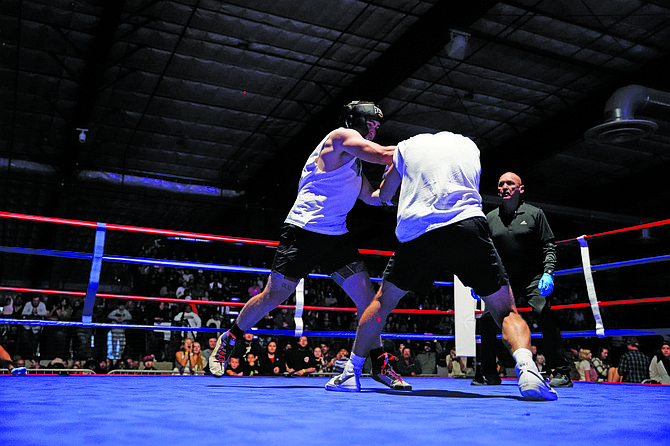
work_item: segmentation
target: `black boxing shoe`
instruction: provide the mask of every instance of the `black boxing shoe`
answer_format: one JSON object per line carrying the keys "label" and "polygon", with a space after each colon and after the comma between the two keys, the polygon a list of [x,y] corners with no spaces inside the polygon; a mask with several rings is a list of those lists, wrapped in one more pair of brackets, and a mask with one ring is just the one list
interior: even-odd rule
{"label": "black boxing shoe", "polygon": [[501,377],[496,374],[487,374],[485,375],[476,375],[470,385],[501,385]]}

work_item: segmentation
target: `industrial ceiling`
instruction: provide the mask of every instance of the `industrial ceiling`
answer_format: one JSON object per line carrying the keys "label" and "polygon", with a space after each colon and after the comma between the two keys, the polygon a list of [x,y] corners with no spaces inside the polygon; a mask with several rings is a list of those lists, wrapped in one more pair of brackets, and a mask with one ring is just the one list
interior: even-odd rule
{"label": "industrial ceiling", "polygon": [[[3,0],[0,17],[0,160],[2,192],[0,211],[71,219],[273,240],[294,198],[304,160],[326,132],[335,127],[340,107],[351,100],[375,100],[387,118],[376,141],[390,145],[419,133],[447,130],[471,137],[480,148],[485,211],[495,205],[496,181],[504,171],[515,171],[525,180],[527,200],[544,208],[559,239],[669,218],[670,191],[665,176],[670,169],[670,3],[660,0],[524,0],[457,2],[433,0],[226,1],[72,0]],[[93,231],[41,223],[2,219],[2,245],[92,252]],[[393,213],[361,204],[353,210],[348,225],[363,247],[393,250]],[[69,270],[53,266],[52,260],[2,253],[2,279],[41,283]],[[140,256],[151,241],[126,234],[109,238],[107,251]],[[625,116],[613,116],[605,105],[623,100]],[[380,180],[381,166],[364,166],[373,184]],[[625,120],[622,126],[602,127],[604,123]],[[230,254],[221,248],[224,264]]]}

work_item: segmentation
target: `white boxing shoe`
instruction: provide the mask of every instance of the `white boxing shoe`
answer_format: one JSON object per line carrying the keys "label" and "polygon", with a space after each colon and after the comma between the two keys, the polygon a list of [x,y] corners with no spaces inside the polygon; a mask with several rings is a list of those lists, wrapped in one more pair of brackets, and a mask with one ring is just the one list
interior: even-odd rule
{"label": "white boxing shoe", "polygon": [[558,399],[558,393],[548,385],[536,369],[534,371],[532,367],[524,367],[524,363],[516,366],[516,371],[518,378],[518,386],[521,394],[525,399],[540,401],[553,401]]}
{"label": "white boxing shoe", "polygon": [[349,392],[358,392],[361,390],[360,377],[362,370],[355,370],[352,363],[349,359],[345,365],[343,372],[339,375],[334,377],[326,384],[325,389],[330,391]]}

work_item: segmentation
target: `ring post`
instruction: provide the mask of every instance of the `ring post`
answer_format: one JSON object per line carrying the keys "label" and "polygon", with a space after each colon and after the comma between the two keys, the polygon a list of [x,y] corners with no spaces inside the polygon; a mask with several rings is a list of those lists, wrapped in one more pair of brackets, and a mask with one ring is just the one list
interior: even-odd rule
{"label": "ring post", "polygon": [[97,223],[94,246],[94,250],[89,281],[83,310],[82,317],[82,323],[92,323],[92,314],[94,307],[96,294],[98,290],[101,270],[103,257],[106,229],[106,223]]}

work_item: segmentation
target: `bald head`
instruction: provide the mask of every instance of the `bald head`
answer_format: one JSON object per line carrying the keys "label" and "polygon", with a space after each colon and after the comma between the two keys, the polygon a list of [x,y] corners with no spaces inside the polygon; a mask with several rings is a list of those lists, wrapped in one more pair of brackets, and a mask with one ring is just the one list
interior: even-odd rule
{"label": "bald head", "polygon": [[521,199],[521,195],[524,191],[524,187],[521,178],[516,174],[512,172],[505,172],[500,178],[498,182],[498,195],[502,198],[504,209],[509,213],[516,211],[516,210],[520,204]]}
{"label": "bald head", "polygon": [[499,180],[499,184],[504,181],[511,181],[517,184],[522,185],[523,185],[521,178],[516,174],[512,172],[507,172],[502,175],[501,176]]}

